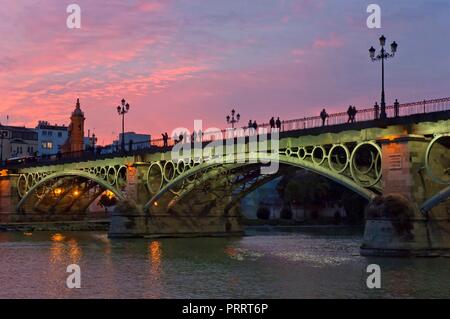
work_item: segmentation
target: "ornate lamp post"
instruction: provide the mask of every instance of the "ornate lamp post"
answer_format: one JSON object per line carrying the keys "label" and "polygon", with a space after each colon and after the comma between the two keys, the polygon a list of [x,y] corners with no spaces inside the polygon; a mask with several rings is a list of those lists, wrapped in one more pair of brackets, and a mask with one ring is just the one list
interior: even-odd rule
{"label": "ornate lamp post", "polygon": [[[125,145],[124,126],[124,120],[125,114],[129,112],[130,107],[129,103],[126,103],[125,99],[122,99],[121,101],[121,105],[117,106],[117,108],[118,114],[122,116],[122,136],[121,147],[122,151],[125,151]],[[120,141],[120,138],[119,139]]]}
{"label": "ornate lamp post", "polygon": [[0,131],[0,137],[1,141],[0,150],[0,163],[4,162],[3,161],[3,141],[7,136],[8,132],[4,131]]}
{"label": "ornate lamp post", "polygon": [[93,133],[92,138],[92,148],[95,152],[95,146],[98,139],[97,138],[95,134],[96,133]]}
{"label": "ornate lamp post", "polygon": [[386,43],[386,39],[383,34],[379,39],[380,43],[381,49],[378,55],[376,55],[376,51],[372,46],[369,50],[370,56],[371,61],[377,61],[381,60],[382,68],[382,90],[381,97],[380,114],[380,118],[383,119],[387,117],[386,110],[385,96],[384,81],[384,63],[385,59],[394,57],[397,50],[398,44],[394,41],[391,45],[391,53],[387,52],[384,47]]}
{"label": "ornate lamp post", "polygon": [[235,128],[235,124],[239,122],[240,118],[240,114],[238,113],[235,118],[235,112],[234,108],[231,112],[231,118],[229,114],[226,118],[228,124],[231,124],[233,129]]}

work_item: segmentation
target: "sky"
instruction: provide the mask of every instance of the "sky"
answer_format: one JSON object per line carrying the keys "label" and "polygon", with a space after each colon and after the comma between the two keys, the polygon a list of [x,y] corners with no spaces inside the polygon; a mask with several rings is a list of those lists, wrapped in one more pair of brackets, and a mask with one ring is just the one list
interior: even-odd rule
{"label": "sky", "polygon": [[[381,65],[369,61],[368,50],[372,45],[378,49],[378,37],[384,33],[388,43],[398,42],[398,54],[386,64],[386,91],[388,104],[396,98],[403,102],[450,96],[450,1],[444,0],[226,0],[69,0],[0,0],[0,123],[14,125],[35,127],[39,119],[68,126],[78,96],[86,118],[85,127],[99,137],[99,144],[110,143],[121,130],[121,120],[115,108],[123,97],[132,105],[126,117],[126,131],[151,134],[158,139],[161,133],[180,127],[192,128],[195,119],[203,120],[203,128],[227,126],[225,118],[234,107],[241,115],[242,126],[251,119],[266,123],[272,116],[291,119],[317,115],[323,107],[329,112],[345,111],[349,104],[362,108],[369,107],[380,99]],[[381,29],[368,29],[366,8],[371,2],[381,6]],[[68,29],[66,7],[74,2],[81,7],[81,29]]]}

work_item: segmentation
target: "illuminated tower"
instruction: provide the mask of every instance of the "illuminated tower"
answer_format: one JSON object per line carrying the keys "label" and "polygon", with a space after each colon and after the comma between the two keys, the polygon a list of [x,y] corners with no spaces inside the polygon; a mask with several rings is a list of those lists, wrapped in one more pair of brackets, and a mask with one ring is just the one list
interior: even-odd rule
{"label": "illuminated tower", "polygon": [[85,120],[84,113],[81,111],[79,98],[77,100],[76,107],[71,116],[71,122],[68,129],[68,139],[62,147],[62,153],[73,152],[80,152],[84,151],[84,122]]}

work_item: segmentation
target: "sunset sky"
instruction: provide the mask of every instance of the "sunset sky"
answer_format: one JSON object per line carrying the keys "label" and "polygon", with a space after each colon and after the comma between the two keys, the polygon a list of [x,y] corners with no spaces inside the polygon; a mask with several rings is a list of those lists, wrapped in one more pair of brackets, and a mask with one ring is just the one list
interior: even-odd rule
{"label": "sunset sky", "polygon": [[[170,132],[177,127],[192,127],[194,119],[202,119],[205,127],[226,127],[225,117],[234,106],[241,114],[243,125],[251,118],[263,123],[273,115],[286,119],[317,115],[324,106],[329,112],[345,110],[350,103],[360,108],[371,106],[379,98],[381,66],[369,61],[368,50],[371,45],[378,47],[378,37],[384,33],[389,44],[394,40],[399,44],[397,56],[388,62],[386,71],[387,99],[390,104],[396,97],[402,102],[450,96],[450,2],[446,0],[363,1],[359,0],[140,0],[2,0],[0,4],[0,122],[4,124],[9,114],[9,124],[35,127],[38,120],[48,120],[52,123],[67,124],[78,96],[86,116],[86,127],[97,134],[100,144],[110,142],[120,129],[120,119],[115,108],[123,97],[132,105],[126,120],[126,130],[152,134],[157,139],[164,130]],[[368,29],[366,8],[369,3],[378,3],[382,9],[382,29]],[[81,7],[82,29],[67,29],[66,6],[75,2]]]}

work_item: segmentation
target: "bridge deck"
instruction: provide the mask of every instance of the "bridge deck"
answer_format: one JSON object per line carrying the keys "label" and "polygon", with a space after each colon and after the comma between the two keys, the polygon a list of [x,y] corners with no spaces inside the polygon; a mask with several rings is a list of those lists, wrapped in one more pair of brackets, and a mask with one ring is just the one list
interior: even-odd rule
{"label": "bridge deck", "polygon": [[[383,128],[394,125],[421,123],[424,122],[435,122],[450,119],[450,109],[443,111],[415,114],[401,117],[362,121],[351,123],[345,123],[316,127],[286,130],[280,132],[280,138],[308,136],[315,136],[326,133],[337,133],[345,131],[359,131],[365,129],[378,127]],[[72,163],[109,159],[115,158],[158,153],[170,151],[173,146],[163,147],[152,145],[150,147],[124,152],[115,152],[107,154],[96,154],[91,151],[86,151],[81,153],[64,155],[60,158],[48,158],[38,157],[35,161],[11,165],[1,165],[0,169],[5,169],[14,170],[22,168],[35,167]],[[211,140],[202,142],[205,147]]]}

